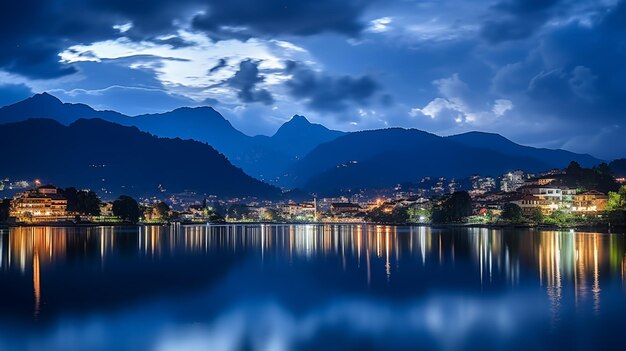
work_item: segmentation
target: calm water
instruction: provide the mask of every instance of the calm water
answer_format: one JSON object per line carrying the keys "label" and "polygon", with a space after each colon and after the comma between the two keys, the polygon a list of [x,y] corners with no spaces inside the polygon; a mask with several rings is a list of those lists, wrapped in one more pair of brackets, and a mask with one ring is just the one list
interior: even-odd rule
{"label": "calm water", "polygon": [[522,230],[508,231],[481,229],[432,230],[428,228],[349,225],[252,226],[111,228],[16,228],[0,231],[0,350],[324,350],[347,349],[367,350],[550,349],[626,349],[623,332],[626,321],[626,237],[621,234],[609,234]]}

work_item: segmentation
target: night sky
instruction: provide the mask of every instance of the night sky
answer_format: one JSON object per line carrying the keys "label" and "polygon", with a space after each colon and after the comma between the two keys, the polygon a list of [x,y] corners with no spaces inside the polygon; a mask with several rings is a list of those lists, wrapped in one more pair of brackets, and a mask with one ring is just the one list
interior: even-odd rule
{"label": "night sky", "polygon": [[0,105],[9,104],[46,90],[66,102],[84,102],[98,109],[112,109],[131,115],[163,111],[182,106],[212,105],[246,134],[271,134],[294,114],[301,114],[313,121],[335,129],[349,131],[396,126],[417,128],[444,135],[473,130],[496,132],[523,144],[589,153],[608,160],[626,155],[626,0],[497,0],[493,1],[427,0],[174,0],[18,0],[0,4]]}

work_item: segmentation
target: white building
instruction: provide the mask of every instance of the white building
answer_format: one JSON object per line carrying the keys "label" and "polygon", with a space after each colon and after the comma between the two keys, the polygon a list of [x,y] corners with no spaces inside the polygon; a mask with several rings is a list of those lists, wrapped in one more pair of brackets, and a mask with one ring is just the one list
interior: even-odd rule
{"label": "white building", "polygon": [[525,184],[525,173],[521,170],[515,170],[517,171],[507,173],[503,175],[501,179],[500,186],[501,191],[506,192],[511,192],[515,191]]}

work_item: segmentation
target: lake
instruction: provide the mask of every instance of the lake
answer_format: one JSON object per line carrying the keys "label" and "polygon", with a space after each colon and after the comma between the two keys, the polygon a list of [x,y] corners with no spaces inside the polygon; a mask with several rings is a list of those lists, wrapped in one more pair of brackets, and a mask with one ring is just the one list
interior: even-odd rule
{"label": "lake", "polygon": [[68,228],[29,227],[0,230],[0,350],[445,350],[626,349],[621,332],[626,324],[626,237],[622,234],[585,233],[572,231],[508,230],[462,228],[444,229],[366,225],[261,225],[173,226]]}

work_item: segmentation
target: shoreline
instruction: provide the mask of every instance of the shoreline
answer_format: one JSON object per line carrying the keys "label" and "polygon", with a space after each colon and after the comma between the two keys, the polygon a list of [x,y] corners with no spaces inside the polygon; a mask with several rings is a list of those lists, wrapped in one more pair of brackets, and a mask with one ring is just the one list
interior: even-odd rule
{"label": "shoreline", "polygon": [[547,231],[552,230],[571,230],[585,232],[620,233],[626,233],[626,225],[581,225],[567,226],[520,224],[482,224],[448,223],[435,224],[427,223],[385,223],[363,222],[251,222],[201,223],[183,222],[157,223],[110,223],[106,222],[102,223],[90,223],[53,222],[51,223],[12,223],[8,224],[4,223],[0,224],[0,229],[6,229],[22,227],[43,227],[66,228],[118,227],[127,227],[129,228],[176,225],[185,226],[196,226],[203,225],[212,226],[251,225],[375,225],[405,227],[425,227],[433,229],[450,229],[469,228],[492,229],[528,229],[543,230]]}

